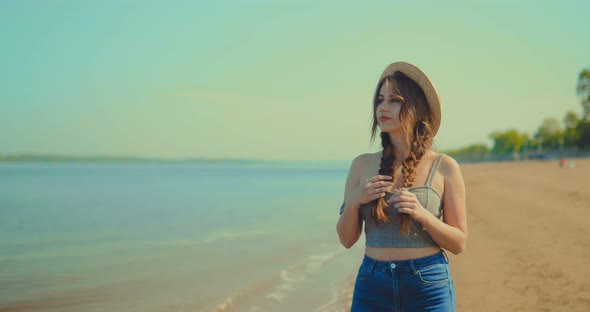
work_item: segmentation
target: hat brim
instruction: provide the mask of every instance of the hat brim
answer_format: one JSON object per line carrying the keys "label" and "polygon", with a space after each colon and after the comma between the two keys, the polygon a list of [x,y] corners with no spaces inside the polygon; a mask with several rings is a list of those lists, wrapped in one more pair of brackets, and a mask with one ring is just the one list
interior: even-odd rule
{"label": "hat brim", "polygon": [[397,71],[401,72],[408,77],[416,82],[420,86],[424,93],[432,114],[431,124],[431,128],[434,136],[436,134],[440,126],[441,116],[441,100],[436,88],[433,83],[426,74],[422,72],[419,68],[406,62],[395,62],[386,67],[379,80],[379,84],[386,76],[391,76]]}

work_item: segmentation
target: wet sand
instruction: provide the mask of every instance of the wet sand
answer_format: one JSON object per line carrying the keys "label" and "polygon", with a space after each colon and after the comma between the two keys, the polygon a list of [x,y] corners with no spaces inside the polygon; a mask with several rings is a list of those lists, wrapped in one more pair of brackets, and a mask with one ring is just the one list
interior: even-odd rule
{"label": "wet sand", "polygon": [[[455,283],[456,311],[590,311],[590,198],[590,159],[575,159],[575,168],[560,168],[557,160],[547,161],[505,162],[461,165],[466,185],[469,236],[466,250],[457,256],[449,252],[451,270]],[[350,282],[338,305],[343,310],[349,308],[353,282]],[[337,311],[335,303],[331,308]]]}

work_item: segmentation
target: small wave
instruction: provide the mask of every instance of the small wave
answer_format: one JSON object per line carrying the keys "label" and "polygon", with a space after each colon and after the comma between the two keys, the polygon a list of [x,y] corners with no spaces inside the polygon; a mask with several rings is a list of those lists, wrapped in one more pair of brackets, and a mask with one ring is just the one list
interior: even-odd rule
{"label": "small wave", "polygon": [[338,286],[333,289],[332,296],[331,300],[325,304],[312,311],[315,312],[343,312],[350,311],[351,307],[355,278],[354,276],[349,276],[342,282],[338,284]]}
{"label": "small wave", "polygon": [[280,271],[280,275],[281,279],[282,280],[286,282],[295,282],[302,281],[305,277],[300,272],[305,268],[301,265],[294,265]]}
{"label": "small wave", "polygon": [[[271,289],[276,284],[280,283],[280,277],[277,273],[271,277],[243,289],[225,298],[222,303],[221,303],[216,306],[214,311],[219,312],[227,312],[234,311],[238,308],[246,306],[250,300],[256,297],[261,297]],[[257,307],[255,311],[264,311]]]}
{"label": "small wave", "polygon": [[284,293],[274,292],[267,294],[266,298],[272,299],[278,302],[280,302],[287,296]]}
{"label": "small wave", "polygon": [[216,312],[223,312],[230,311],[231,308],[232,310],[233,304],[233,299],[230,295],[230,297],[227,297],[224,302],[218,305],[216,309]]}
{"label": "small wave", "polygon": [[330,253],[316,255],[312,255],[308,257],[309,261],[307,267],[308,273],[312,273],[319,269],[337,256],[339,252],[334,252]]}
{"label": "small wave", "polygon": [[278,285],[275,289],[266,296],[269,299],[279,302],[283,301],[287,297],[289,293],[297,290],[300,284],[304,281],[311,275],[337,256],[341,251],[331,252],[311,255],[307,257],[307,261],[305,263],[301,264],[292,265],[280,271],[280,275],[282,283]]}
{"label": "small wave", "polygon": [[[291,265],[281,270],[267,280],[263,281],[229,296],[221,303],[217,305],[216,312],[228,312],[237,309],[238,307],[243,308],[245,304],[256,296],[267,299],[269,305],[283,303],[289,294],[298,290],[304,281],[330,261],[337,257],[343,250],[311,255],[307,257],[305,262]],[[253,311],[266,311],[259,307],[249,307]]]}

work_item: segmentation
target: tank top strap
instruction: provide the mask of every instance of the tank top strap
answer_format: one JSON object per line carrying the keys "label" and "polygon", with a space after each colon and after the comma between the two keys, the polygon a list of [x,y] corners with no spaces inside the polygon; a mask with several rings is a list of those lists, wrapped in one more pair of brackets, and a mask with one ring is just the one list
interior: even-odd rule
{"label": "tank top strap", "polygon": [[426,182],[426,186],[431,186],[432,181],[435,174],[439,166],[443,154],[439,154],[436,158],[433,165]]}

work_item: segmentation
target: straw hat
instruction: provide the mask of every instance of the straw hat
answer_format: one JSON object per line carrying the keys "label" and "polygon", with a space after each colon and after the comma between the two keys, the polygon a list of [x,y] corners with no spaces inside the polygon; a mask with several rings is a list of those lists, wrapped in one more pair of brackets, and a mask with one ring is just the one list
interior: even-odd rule
{"label": "straw hat", "polygon": [[430,124],[434,136],[436,134],[440,126],[441,118],[441,99],[433,83],[426,74],[422,72],[419,68],[414,65],[404,62],[394,62],[388,66],[383,72],[379,80],[380,83],[386,76],[392,76],[395,72],[399,71],[414,81],[420,86],[424,93],[432,113]]}

